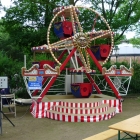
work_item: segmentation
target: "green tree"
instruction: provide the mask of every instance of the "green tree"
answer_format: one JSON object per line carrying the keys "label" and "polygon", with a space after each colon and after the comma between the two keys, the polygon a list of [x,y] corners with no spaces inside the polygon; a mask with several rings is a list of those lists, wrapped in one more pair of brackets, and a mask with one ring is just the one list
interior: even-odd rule
{"label": "green tree", "polygon": [[54,1],[38,0],[34,1],[26,0],[18,0],[13,2],[13,6],[8,9],[5,9],[6,14],[5,17],[2,18],[3,20],[2,24],[8,32],[10,36],[10,38],[14,45],[18,46],[19,51],[26,52],[30,53],[30,48],[36,45],[36,46],[41,45],[46,43],[46,34],[47,28],[53,16],[52,12],[55,7],[56,7],[55,2],[57,2],[56,0]]}
{"label": "green tree", "polygon": [[133,38],[128,41],[132,44],[133,44],[134,47],[140,48],[140,37],[136,37],[138,38]]}
{"label": "green tree", "polygon": [[[61,1],[55,0],[52,1],[48,0],[17,0],[13,2],[14,6],[8,9],[5,9],[6,13],[6,15],[3,19],[3,23],[7,31],[9,32],[12,39],[19,47],[20,51],[26,51],[31,49],[29,48],[36,45],[45,44],[46,42],[46,34],[47,28],[53,16],[52,12],[54,8],[55,8],[60,5],[66,5],[70,4],[74,5],[76,4],[78,0]],[[123,36],[125,31],[131,30],[138,21],[140,17],[139,4],[140,6],[140,0],[135,0],[131,1],[125,0],[89,0],[85,2],[90,2],[92,8],[93,8],[99,12],[107,21],[111,27],[111,28],[115,34],[115,42],[122,39]],[[86,25],[90,24],[89,23],[89,22],[93,22],[94,17],[89,14],[84,13],[82,13],[86,15],[85,17]],[[55,37],[52,33],[51,40],[55,40]],[[97,17],[97,23],[95,24],[101,23],[100,22]],[[98,27],[96,24],[95,28]],[[86,28],[90,26],[86,26],[85,28]]]}
{"label": "green tree", "polygon": [[[54,8],[58,6],[71,4],[75,5],[78,0],[61,1],[55,0],[52,1],[48,0],[14,0],[13,2],[13,6],[8,9],[4,8],[6,12],[6,14],[4,18],[3,16],[3,21],[4,22],[0,23],[8,34],[9,35],[8,44],[5,48],[10,48],[10,50],[15,50],[21,53],[20,55],[21,57],[24,53],[32,55],[31,48],[31,47],[46,44],[46,34],[48,26],[53,16],[52,12]],[[139,4],[140,6],[140,0],[135,0],[131,1],[125,0],[93,0],[95,1],[89,0],[85,2],[90,2],[92,8],[99,12],[107,21],[111,27],[111,28],[115,34],[115,40],[116,44],[120,44],[120,40],[125,39],[124,32],[125,32],[133,28],[134,28],[135,23],[136,25],[140,17]],[[83,27],[85,31],[88,31],[92,29],[93,21],[94,17],[96,16],[89,12],[85,11],[81,11],[82,13],[81,20],[84,27]],[[102,30],[107,29],[97,17],[97,21],[94,29],[98,29]],[[55,42],[56,38],[54,34],[52,32],[50,41]],[[19,58],[18,54],[13,56]],[[15,51],[10,51],[13,52]]]}
{"label": "green tree", "polygon": [[126,31],[133,31],[137,29],[135,25],[137,25],[139,21],[140,17],[140,9],[139,11],[140,4],[140,0],[105,0],[86,0],[85,2],[90,4],[92,8],[98,11],[107,21],[111,28],[115,34],[115,42],[119,40],[122,40],[122,37]]}
{"label": "green tree", "polygon": [[0,20],[0,51],[4,52],[4,54],[5,52],[7,56],[12,59],[15,60],[18,58],[18,62],[19,60],[23,61],[23,55],[24,53],[18,49],[17,44],[16,46],[14,42],[12,37],[11,39],[10,36],[8,32],[7,32],[5,28],[2,24],[2,22],[4,21]]}

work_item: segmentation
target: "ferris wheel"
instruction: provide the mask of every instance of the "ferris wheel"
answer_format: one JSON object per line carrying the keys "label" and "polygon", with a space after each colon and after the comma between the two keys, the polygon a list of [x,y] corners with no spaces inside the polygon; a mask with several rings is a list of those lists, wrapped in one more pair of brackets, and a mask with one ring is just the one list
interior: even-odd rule
{"label": "ferris wheel", "polygon": [[[65,59],[61,59],[62,55],[60,56],[60,52],[64,51],[66,52],[62,54],[68,53],[67,56],[71,53],[71,57],[70,59],[72,63],[74,68],[77,69],[80,67],[78,61],[78,56],[81,61],[86,71],[89,72],[91,71],[91,65],[93,58],[91,57],[91,53],[89,52],[90,50],[95,57],[94,60],[96,59],[101,65],[105,63],[106,63],[112,52],[113,48],[113,33],[111,30],[109,25],[105,19],[98,13],[94,10],[90,8],[79,6],[67,6],[65,7],[59,7],[53,10],[54,16],[49,25],[47,33],[47,41],[49,50],[52,56],[59,65],[60,67],[63,63]],[[50,39],[53,31],[58,38],[58,40],[54,42]],[[59,55],[57,53],[55,52],[59,52]],[[73,51],[73,55],[71,52]]]}
{"label": "ferris wheel", "polygon": [[[50,53],[54,59],[55,63],[47,60],[34,63],[32,67],[28,71],[24,66],[22,69],[22,75],[25,77],[24,80],[27,86],[26,76],[39,76],[43,77],[42,83],[44,88],[39,95],[37,101],[41,101],[46,94],[54,83],[63,70],[68,69],[70,73],[77,73],[82,72],[87,76],[89,83],[82,83],[82,88],[83,95],[78,97],[88,97],[92,94],[93,86],[100,95],[101,91],[99,86],[90,74],[97,72],[94,70],[96,66],[106,82],[107,82],[111,89],[115,94],[118,99],[121,99],[119,92],[109,77],[110,76],[127,76],[132,77],[132,69],[128,70],[128,69],[122,66],[120,70],[113,66],[108,70],[102,67],[107,61],[112,53],[114,45],[114,35],[109,25],[105,19],[98,12],[93,9],[81,6],[61,6],[63,7],[58,7],[53,10],[54,15],[49,25],[47,32],[47,44],[40,46],[31,48],[33,52],[42,53]],[[69,85],[70,87],[74,86],[74,93],[78,88],[75,86],[79,86],[79,83],[74,85]],[[33,93],[29,92],[30,96],[31,94],[35,95],[39,92],[36,89]],[[93,63],[96,65],[93,68]]]}

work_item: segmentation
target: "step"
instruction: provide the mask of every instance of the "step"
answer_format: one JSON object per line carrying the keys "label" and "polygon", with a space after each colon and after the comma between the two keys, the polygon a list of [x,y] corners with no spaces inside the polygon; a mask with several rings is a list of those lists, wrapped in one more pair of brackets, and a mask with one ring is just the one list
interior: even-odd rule
{"label": "step", "polygon": [[46,112],[47,114],[46,113],[47,118],[48,118],[60,121],[71,122],[98,122],[103,120],[107,120],[113,117],[116,113],[116,108],[114,107],[110,107],[108,111],[100,113],[92,114],[75,114],[67,113],[59,112],[52,110],[47,110]]}
{"label": "step", "polygon": [[98,101],[92,101],[90,102],[86,100],[87,101],[83,100],[75,100],[71,101],[60,101],[59,104],[60,106],[71,107],[81,108],[94,107],[100,106],[102,104],[102,100]]}
{"label": "step", "polygon": [[108,110],[109,106],[108,104],[102,104],[102,105],[95,107],[90,107],[82,108],[78,107],[76,108],[72,107],[60,106],[61,105],[55,106],[51,109],[58,112],[68,113],[73,114],[88,114],[99,113],[104,112]]}

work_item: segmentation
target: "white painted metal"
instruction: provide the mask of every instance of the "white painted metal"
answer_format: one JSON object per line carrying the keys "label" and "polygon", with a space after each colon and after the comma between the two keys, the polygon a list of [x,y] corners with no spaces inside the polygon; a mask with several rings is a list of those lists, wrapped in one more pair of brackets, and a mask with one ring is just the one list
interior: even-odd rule
{"label": "white painted metal", "polygon": [[[83,75],[65,75],[65,84],[66,82],[65,87],[65,91],[66,93],[70,93],[71,91],[71,86],[69,86],[73,83],[83,83]],[[72,76],[72,77],[71,78],[71,76]]]}
{"label": "white painted metal", "polygon": [[7,88],[8,88],[8,77],[6,76],[1,76],[0,79],[0,89]]}

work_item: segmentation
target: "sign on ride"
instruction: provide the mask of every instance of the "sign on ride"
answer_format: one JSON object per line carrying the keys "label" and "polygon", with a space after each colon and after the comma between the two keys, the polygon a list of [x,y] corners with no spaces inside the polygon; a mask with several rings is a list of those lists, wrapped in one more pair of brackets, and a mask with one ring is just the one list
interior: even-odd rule
{"label": "sign on ride", "polygon": [[36,90],[37,89],[42,90],[42,80],[43,80],[42,76],[31,76],[29,77],[28,86],[29,90]]}

